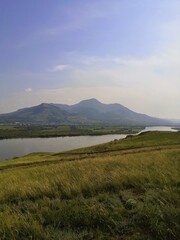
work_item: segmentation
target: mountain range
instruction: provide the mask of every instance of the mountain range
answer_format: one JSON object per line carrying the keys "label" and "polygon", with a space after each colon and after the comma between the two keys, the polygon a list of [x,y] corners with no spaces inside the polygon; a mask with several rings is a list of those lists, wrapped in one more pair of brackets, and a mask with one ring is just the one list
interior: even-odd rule
{"label": "mountain range", "polygon": [[72,124],[76,125],[101,124],[108,124],[130,126],[134,126],[167,125],[174,125],[173,121],[153,117],[143,114],[137,113],[131,110],[120,104],[104,104],[95,99],[91,99],[87,100],[83,100],[77,104],[71,105],[49,103],[43,103],[37,106],[26,108],[21,109],[11,113],[0,114],[0,124],[18,124],[16,123],[25,124],[37,124],[41,125],[54,124]]}

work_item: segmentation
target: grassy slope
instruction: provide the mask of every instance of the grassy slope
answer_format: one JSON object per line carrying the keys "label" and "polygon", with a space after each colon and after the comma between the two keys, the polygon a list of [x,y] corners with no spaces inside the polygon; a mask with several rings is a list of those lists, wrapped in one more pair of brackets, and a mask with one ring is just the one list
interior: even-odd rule
{"label": "grassy slope", "polygon": [[135,137],[130,137],[126,139],[109,143],[58,154],[48,154],[40,153],[32,154],[16,159],[0,163],[0,239],[126,239],[169,239],[177,239],[180,233],[178,222],[180,214],[178,189],[180,181],[179,171],[180,149],[180,133],[149,132]]}

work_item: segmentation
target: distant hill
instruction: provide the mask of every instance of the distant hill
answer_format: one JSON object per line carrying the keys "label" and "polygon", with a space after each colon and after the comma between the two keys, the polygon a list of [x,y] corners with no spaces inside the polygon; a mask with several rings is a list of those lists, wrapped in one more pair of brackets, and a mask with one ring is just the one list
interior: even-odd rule
{"label": "distant hill", "polygon": [[114,103],[116,104],[104,104],[95,99],[91,99],[87,100],[84,100],[77,104],[73,105],[53,104],[56,106],[70,113],[76,113],[89,119],[94,119],[94,120],[106,123],[114,124],[127,125],[162,125],[171,124],[173,123],[169,120],[162,119],[148,116],[148,115],[137,113],[127,108],[120,104]]}
{"label": "distant hill", "polygon": [[73,113],[70,113],[58,107],[51,104],[43,103],[41,104],[33,107],[21,109],[15,112],[4,114],[0,114],[0,123],[3,124],[12,124],[16,123],[33,124],[41,124],[39,125],[48,124],[80,124],[89,123],[90,121],[84,117],[78,115]]}
{"label": "distant hill", "polygon": [[127,108],[120,104],[104,104],[95,99],[90,99],[88,100],[84,100],[78,103],[73,105],[56,104],[50,103],[52,104],[43,103],[37,106],[21,109],[15,112],[4,114],[0,114],[0,124],[13,124],[17,123],[32,124],[84,124],[113,124],[134,126],[138,126],[143,125],[143,126],[156,125],[174,125],[170,120],[167,120],[151,117],[144,114],[137,113]]}

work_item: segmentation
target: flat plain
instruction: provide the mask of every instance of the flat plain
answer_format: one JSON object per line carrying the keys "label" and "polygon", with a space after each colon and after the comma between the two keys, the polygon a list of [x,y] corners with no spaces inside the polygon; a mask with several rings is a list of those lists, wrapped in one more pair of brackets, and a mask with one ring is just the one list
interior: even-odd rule
{"label": "flat plain", "polygon": [[95,135],[116,134],[132,134],[137,133],[143,129],[145,127],[128,127],[105,125],[86,125],[82,126],[78,125],[63,125],[59,126],[55,125],[23,125],[0,125],[0,139],[19,138],[33,138],[40,137],[45,138],[50,137],[71,136]]}

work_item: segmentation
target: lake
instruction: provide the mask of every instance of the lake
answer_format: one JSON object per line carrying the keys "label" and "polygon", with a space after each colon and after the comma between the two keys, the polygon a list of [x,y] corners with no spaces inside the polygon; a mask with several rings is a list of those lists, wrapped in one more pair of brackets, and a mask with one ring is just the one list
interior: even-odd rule
{"label": "lake", "polygon": [[[7,159],[12,159],[10,158],[22,156],[33,152],[60,152],[73,149],[82,147],[86,147],[94,145],[111,141],[115,139],[122,139],[126,137],[128,135],[123,134],[119,134],[117,135],[113,135],[91,136],[83,136],[67,137],[45,138],[38,138],[16,139],[10,139],[0,140],[0,161]],[[147,127],[143,130],[140,132],[151,131],[177,131],[169,127],[164,127],[158,126],[160,127]]]}

